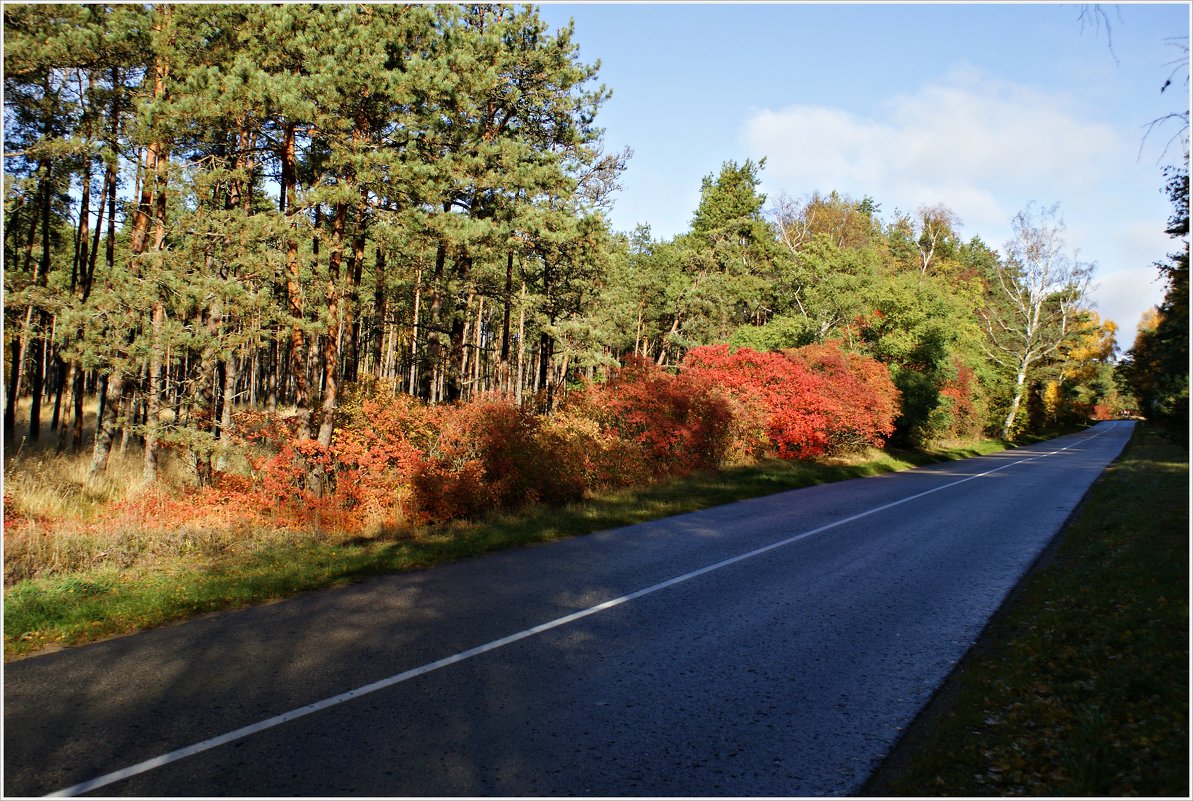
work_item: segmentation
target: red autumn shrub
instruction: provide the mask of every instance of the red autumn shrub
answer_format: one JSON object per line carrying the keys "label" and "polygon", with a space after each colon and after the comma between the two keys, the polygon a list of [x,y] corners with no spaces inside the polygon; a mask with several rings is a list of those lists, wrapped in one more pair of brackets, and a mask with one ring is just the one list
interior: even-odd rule
{"label": "red autumn shrub", "polygon": [[715,346],[693,349],[675,376],[642,359],[632,359],[604,384],[589,384],[571,393],[553,416],[538,415],[504,397],[488,395],[448,406],[434,406],[374,385],[359,386],[347,395],[338,413],[331,447],[326,449],[298,430],[298,419],[249,411],[237,416],[234,440],[251,469],[248,475],[221,474],[207,492],[228,508],[250,509],[278,525],[320,525],[351,531],[367,526],[471,518],[495,508],[510,508],[534,502],[559,503],[581,498],[588,489],[645,484],[660,477],[720,467],[732,451],[753,457],[768,448],[786,458],[802,458],[882,441],[898,408],[898,395],[882,365],[831,346],[815,346],[783,354]]}
{"label": "red autumn shrub", "polygon": [[[557,430],[544,430],[542,418],[502,397],[486,396],[451,406],[432,406],[385,388],[365,384],[350,392],[339,410],[330,449],[298,433],[297,425],[279,416],[249,413],[237,423],[238,442],[252,471],[238,491],[244,503],[270,509],[281,524],[334,524],[336,528],[353,531],[368,525],[394,526],[403,522],[433,522],[474,517],[489,509],[513,507],[530,502],[558,503],[582,497],[587,485],[576,448],[569,449]],[[323,475],[321,496],[311,491],[310,475]],[[231,476],[221,476],[217,483],[228,487]]]}
{"label": "red autumn shrub", "polygon": [[476,460],[466,460],[450,465],[444,461],[433,460],[422,465],[412,480],[419,517],[428,522],[473,518],[495,505],[492,487],[486,482],[483,464]]}
{"label": "red autumn shrub", "polygon": [[[281,504],[298,499],[302,488],[306,469],[293,445],[298,440],[297,429],[299,424],[297,418],[286,418],[281,415],[250,410],[235,413],[232,443],[240,448],[252,470],[253,484],[252,492],[258,493],[265,502]],[[217,474],[216,483],[227,483],[224,476]]]}
{"label": "red autumn shrub", "polygon": [[782,458],[808,458],[824,453],[827,444],[826,403],[820,391],[821,380],[806,367],[776,352],[758,352],[745,347],[731,353],[728,345],[714,345],[695,348],[688,353],[680,366],[684,374],[711,382],[736,401],[749,419],[752,439],[760,429],[769,441],[772,449]]}
{"label": "red autumn shrub", "polygon": [[946,434],[956,437],[967,437],[979,434],[982,426],[982,420],[975,406],[976,389],[975,372],[959,361],[955,361],[956,375],[940,389],[939,394],[942,399],[946,399],[949,406],[950,421]]}
{"label": "red autumn shrub", "polygon": [[487,509],[513,507],[532,502],[559,503],[582,498],[586,487],[583,473],[573,461],[577,454],[551,430],[544,431],[543,418],[503,397],[488,394],[468,402],[433,408],[432,413],[437,430],[427,447],[426,459],[415,477],[414,486],[420,510],[432,518],[472,517]]}
{"label": "red autumn shrub", "polygon": [[331,455],[309,437],[300,437],[298,430],[300,423],[297,417],[251,410],[235,413],[233,433],[228,442],[243,455],[250,469],[250,475],[246,477],[227,472],[216,473],[212,489],[230,504],[239,505],[257,515],[265,522],[289,528],[310,525],[328,503],[308,491],[306,484],[313,469],[330,470],[332,461]]}
{"label": "red autumn shrub", "polygon": [[415,476],[414,486],[419,510],[433,519],[448,519],[473,517],[489,507],[509,505],[520,481],[514,473],[518,443],[531,437],[534,427],[533,417],[511,403],[492,397],[484,397],[470,402],[428,408],[434,427],[434,434],[428,442],[426,458]]}
{"label": "red autumn shrub", "polygon": [[697,347],[688,353],[681,365],[682,373],[710,381],[735,400],[744,423],[739,428],[744,452],[756,447],[759,432],[764,432],[773,451],[782,458],[807,458],[878,443],[893,430],[893,420],[898,411],[898,393],[883,365],[861,356],[842,353],[835,345],[816,345],[790,351],[761,353],[744,347],[732,353],[727,345]]}
{"label": "red autumn shrub", "polygon": [[573,414],[587,414],[598,423],[603,434],[633,445],[641,468],[649,475],[679,475],[698,469],[714,469],[723,463],[730,444],[733,421],[732,411],[725,399],[715,392],[710,382],[695,376],[668,374],[646,359],[632,358],[602,385],[590,385],[571,394],[565,407]]}
{"label": "red autumn shrub", "polygon": [[826,436],[827,451],[835,453],[856,450],[869,446],[882,447],[894,430],[894,421],[900,411],[900,395],[886,366],[872,358],[843,351],[837,344],[813,344],[783,352],[786,357],[804,365],[822,380],[820,391],[825,399]]}
{"label": "red autumn shrub", "polygon": [[1093,404],[1091,416],[1093,420],[1102,421],[1120,419],[1120,415],[1113,405],[1102,402]]}

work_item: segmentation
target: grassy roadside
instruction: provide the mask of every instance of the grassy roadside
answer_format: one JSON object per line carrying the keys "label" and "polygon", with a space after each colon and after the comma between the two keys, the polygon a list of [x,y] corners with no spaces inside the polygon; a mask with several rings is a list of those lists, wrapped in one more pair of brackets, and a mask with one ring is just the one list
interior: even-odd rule
{"label": "grassy roadside", "polygon": [[1189,453],[1141,425],[1122,455],[1091,490],[1055,546],[1000,613],[863,792],[874,796],[1189,796]]}
{"label": "grassy roadside", "polygon": [[1001,442],[980,441],[930,452],[872,451],[863,456],[812,462],[769,461],[751,466],[699,474],[641,489],[616,492],[560,508],[534,508],[473,523],[448,525],[346,541],[310,540],[197,559],[178,558],[164,564],[121,570],[108,568],[19,582],[4,591],[4,659],[19,658],[50,647],[68,646],[177,621],[208,612],[245,606],[320,588],[345,584],[384,573],[425,568],[496,550],[569,537],[673,515],[794,488],[902,470],[928,463],[968,457],[1003,449]]}

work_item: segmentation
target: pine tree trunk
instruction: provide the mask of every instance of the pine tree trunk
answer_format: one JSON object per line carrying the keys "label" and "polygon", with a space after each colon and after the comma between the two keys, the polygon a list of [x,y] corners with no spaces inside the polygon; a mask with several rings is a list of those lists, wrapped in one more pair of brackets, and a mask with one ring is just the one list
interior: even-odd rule
{"label": "pine tree trunk", "polygon": [[[462,371],[459,369],[463,359],[464,344],[467,337],[466,330],[471,294],[462,310],[452,303],[452,316],[449,340],[449,350],[443,366],[444,372],[444,394],[446,402],[453,402],[461,398]],[[461,280],[471,272],[472,259],[469,255],[458,259],[456,274]]]}
{"label": "pine tree trunk", "polygon": [[11,355],[11,367],[10,380],[7,388],[4,424],[5,439],[10,441],[15,434],[15,424],[16,408],[22,388],[22,382],[23,368],[27,353],[28,333],[31,327],[34,309],[31,304],[27,308],[20,335],[13,341],[14,351]]}
{"label": "pine tree trunk", "polygon": [[[45,367],[49,330],[51,322],[49,313],[44,309],[39,309],[37,315],[38,323],[32,334],[32,350],[30,363],[33,369],[30,383],[31,397],[28,438],[32,443],[40,440],[42,393],[44,389]],[[50,247],[52,186],[51,181],[51,166],[49,162],[41,161],[44,170],[39,169],[39,182],[41,186],[41,212],[42,251],[35,279],[36,286],[47,287],[51,261]]]}
{"label": "pine tree trunk", "polygon": [[[157,289],[151,315],[151,352],[149,360],[146,402],[146,412],[143,460],[143,474],[146,481],[156,481],[158,472],[158,432],[160,423],[161,377],[165,344],[163,340],[163,330],[165,315],[165,305]],[[155,164],[154,251],[160,255],[165,249],[166,229],[165,225],[168,175],[165,170],[168,159],[164,148],[159,147],[159,154],[163,155]],[[158,91],[165,91],[160,88],[162,68],[159,67]],[[164,269],[159,263],[157,269]]]}
{"label": "pine tree trunk", "polygon": [[[114,221],[117,181],[117,166],[114,156],[112,161],[105,164],[104,183],[97,206],[96,223],[90,248],[85,259],[81,259],[80,287],[77,296],[81,307],[86,305],[92,290],[99,251],[100,238],[105,219],[105,204],[111,212],[110,217]],[[72,387],[71,402],[73,410],[72,428],[69,440],[74,451],[78,452],[82,448],[85,392],[85,377],[80,357],[75,357],[70,366],[75,378]],[[119,91],[113,93],[112,128],[108,136],[114,136],[119,126]],[[114,259],[114,226],[110,225],[108,248],[110,269]],[[84,329],[80,324],[75,333],[76,342],[83,343]],[[118,70],[113,68],[113,86],[117,86]],[[115,151],[111,138],[108,145]]]}
{"label": "pine tree trunk", "polygon": [[462,318],[458,318],[453,327],[453,339],[457,338],[456,327],[460,329],[458,335],[459,347],[453,351],[459,354],[457,362],[452,363],[457,376],[456,385],[456,397],[451,400],[467,398],[465,381],[468,375],[469,356],[467,344],[471,328],[471,306],[474,295],[470,292],[464,306],[464,313]]}
{"label": "pine tree trunk", "polygon": [[639,356],[639,347],[642,335],[643,321],[643,316],[644,304],[640,302],[638,306],[635,339],[635,346],[634,355]]}
{"label": "pine tree trunk", "polygon": [[[72,391],[67,403],[67,413],[71,412],[73,400],[73,388],[76,382],[76,367],[77,361],[72,359],[69,363],[62,361],[62,373],[58,390],[58,399],[56,400],[55,417],[59,416],[57,407],[66,388],[71,387]],[[58,441],[56,449],[59,453],[71,450],[73,442],[73,425],[62,419],[58,431]]]}
{"label": "pine tree trunk", "polygon": [[421,294],[422,290],[422,268],[420,264],[416,269],[413,309],[413,321],[410,354],[411,359],[410,366],[408,394],[415,398],[419,393],[419,377],[417,352],[420,329]]}
{"label": "pine tree trunk", "polygon": [[[261,348],[252,348],[250,351],[250,365],[249,378],[247,383],[248,393],[248,398],[247,403],[250,409],[255,409],[258,405],[258,387],[260,366]],[[261,327],[258,320],[257,328]]]}
{"label": "pine tree trunk", "polygon": [[85,387],[86,379],[80,359],[76,358],[72,362],[72,368],[74,379],[72,386],[72,401],[73,415],[70,438],[71,448],[76,453],[81,450],[83,439],[83,427]]}
{"label": "pine tree trunk", "polygon": [[[59,346],[55,343],[52,348],[52,354],[50,361],[53,367],[53,384],[54,402],[49,431],[54,432],[59,430],[62,397],[67,378],[68,364],[61,358]],[[58,449],[61,450],[63,444],[60,436]]]}
{"label": "pine tree trunk", "polygon": [[[105,259],[109,274],[115,267],[116,214],[119,160],[118,153],[118,144],[120,113],[119,92],[117,92],[113,104],[112,114],[113,120],[109,148],[112,150],[105,174],[105,182],[108,202],[107,235],[105,246]],[[93,249],[91,262],[89,266],[88,285],[90,285],[95,271],[95,258],[97,250]],[[97,223],[97,237],[99,228]]]}
{"label": "pine tree trunk", "polygon": [[[145,149],[143,153],[140,194],[130,233],[130,249],[136,254],[143,253],[146,248],[150,221],[153,214],[154,193],[161,179],[162,171],[160,164],[164,144],[160,141],[153,141]],[[153,73],[153,97],[156,101],[165,95],[165,83],[168,73],[168,65],[163,56],[159,55],[155,59]],[[163,27],[170,27],[173,12],[171,6],[164,4],[154,5],[152,29],[154,34],[160,33]]]}
{"label": "pine tree trunk", "polygon": [[358,377],[360,353],[360,302],[359,289],[362,278],[365,244],[365,233],[367,201],[367,189],[362,189],[355,216],[355,230],[352,242],[352,251],[349,257],[347,270],[349,282],[347,296],[344,306],[344,321],[342,331],[348,336],[347,358],[344,369],[344,379],[348,382],[355,382]]}
{"label": "pine tree trunk", "polygon": [[89,480],[99,476],[106,468],[117,429],[117,419],[124,393],[125,378],[122,370],[114,370],[108,376],[99,418],[97,424],[97,434],[94,446],[92,459],[87,476]]}
{"label": "pine tree trunk", "polygon": [[140,193],[130,232],[130,250],[137,254],[144,252],[146,248],[149,227],[153,206],[153,176],[157,173],[160,147],[160,142],[153,142],[144,148],[140,168]]}
{"label": "pine tree trunk", "polygon": [[347,206],[343,203],[337,203],[332,220],[332,244],[329,252],[327,286],[328,327],[324,347],[324,389],[318,441],[324,448],[329,448],[331,444],[338,389],[337,373],[339,365],[342,317],[341,263],[343,255],[343,237]]}
{"label": "pine tree trunk", "polygon": [[301,289],[299,255],[296,230],[294,224],[297,211],[297,168],[295,138],[295,123],[285,125],[281,157],[281,193],[280,200],[284,214],[291,223],[288,233],[286,253],[286,292],[288,309],[293,321],[290,332],[290,369],[294,385],[294,397],[300,423],[300,435],[309,435],[310,425],[310,396],[306,373],[307,351],[304,332],[300,324],[304,317]]}
{"label": "pine tree trunk", "polygon": [[510,325],[512,298],[513,255],[512,250],[507,253],[505,288],[503,296],[503,309],[500,354],[498,360],[496,380],[503,393],[507,395],[511,393],[510,378],[510,362],[511,334]]}
{"label": "pine tree trunk", "polygon": [[[112,382],[110,375],[104,375],[97,391],[99,408],[97,416],[95,441],[93,447],[94,453],[88,476],[93,477],[106,468],[108,457],[114,434],[115,417],[114,406],[108,401]],[[114,270],[116,229],[115,225],[117,194],[117,158],[114,154],[107,166],[105,177],[108,204],[107,235],[105,249],[105,261],[109,274]],[[81,448],[82,437],[83,394],[79,392],[76,396],[76,441]],[[92,286],[98,249],[93,248],[83,292],[89,294]],[[119,127],[119,91],[113,103],[113,128],[110,133],[115,137]],[[106,442],[104,438],[105,415],[110,415]],[[115,155],[114,140],[109,141]],[[123,375],[117,378],[122,386]],[[123,390],[121,385],[117,390],[117,395]],[[99,226],[97,222],[96,236],[99,232]],[[114,67],[113,76],[117,73]]]}
{"label": "pine tree trunk", "polygon": [[525,317],[526,284],[523,278],[521,290],[521,300],[519,312],[519,328],[517,362],[517,379],[515,387],[515,395],[516,403],[521,407],[523,400],[524,370]]}
{"label": "pine tree trunk", "polygon": [[540,332],[538,372],[536,379],[536,393],[546,389],[546,406],[545,411],[550,412],[552,401],[552,385],[550,378],[549,370],[553,355],[554,345],[554,339],[546,331]]}
{"label": "pine tree trunk", "polygon": [[220,365],[218,354],[223,320],[221,301],[217,298],[208,311],[204,327],[207,339],[207,343],[200,356],[197,368],[197,377],[192,384],[190,407],[199,410],[198,431],[211,434],[211,447],[200,447],[194,451],[196,477],[200,487],[211,485],[213,478],[211,451],[219,434],[215,407]]}
{"label": "pine tree trunk", "polygon": [[[426,355],[419,374],[419,394],[436,403],[438,399],[435,389],[438,383],[438,373],[443,355],[439,330],[441,309],[443,300],[441,287],[446,258],[446,243],[441,239],[437,245],[435,267],[431,288],[431,301],[427,326]],[[424,396],[424,385],[427,391]]]}
{"label": "pine tree trunk", "polygon": [[657,366],[661,367],[665,365],[670,342],[672,338],[678,330],[680,323],[680,315],[676,314],[671,328],[668,334],[663,337],[661,341],[660,353],[656,362]]}
{"label": "pine tree trunk", "polygon": [[377,246],[375,250],[373,313],[372,324],[370,332],[373,368],[375,377],[379,380],[384,378],[383,351],[383,340],[385,332],[386,304],[385,279],[385,253],[381,246]]}
{"label": "pine tree trunk", "polygon": [[473,361],[473,372],[471,378],[472,392],[473,396],[478,392],[482,392],[486,390],[482,380],[484,376],[484,367],[482,363],[483,347],[484,295],[479,297],[475,329],[475,339]]}
{"label": "pine tree trunk", "polygon": [[399,391],[398,385],[399,363],[397,359],[397,349],[399,345],[398,326],[387,321],[384,325],[385,333],[385,343],[383,347],[384,361],[384,366],[382,370],[382,379],[392,379],[394,383],[394,393]]}
{"label": "pine tree trunk", "polygon": [[163,367],[163,344],[162,331],[165,315],[163,302],[158,298],[154,304],[151,319],[151,334],[152,340],[149,367],[147,405],[147,418],[145,430],[143,473],[145,480],[151,482],[156,481],[158,473],[158,434],[162,388],[161,383],[161,375]]}
{"label": "pine tree trunk", "polygon": [[136,380],[125,380],[123,387],[125,391],[121,401],[119,414],[123,423],[120,430],[120,451],[122,455],[126,452],[133,437],[133,427],[136,423],[136,410],[138,390],[142,377],[139,373]]}
{"label": "pine tree trunk", "polygon": [[[30,333],[33,323],[34,306],[31,304],[26,307],[25,317],[15,350],[11,355],[11,374],[6,394],[6,401],[4,417],[4,434],[6,440],[11,440],[15,435],[15,425],[16,409],[22,390],[22,381]],[[37,235],[41,209],[40,188],[33,204],[33,212],[29,230],[24,247],[24,272],[32,271],[32,254]]]}
{"label": "pine tree trunk", "polygon": [[216,466],[216,470],[223,471],[227,469],[227,453],[226,444],[233,432],[234,427],[233,420],[234,407],[237,387],[239,382],[240,368],[235,353],[230,353],[222,363],[223,383],[223,389],[220,406],[219,429],[219,438],[222,444]]}
{"label": "pine tree trunk", "polygon": [[221,413],[221,436],[226,439],[233,431],[233,417],[235,406],[235,401],[240,378],[241,364],[235,353],[230,352],[224,362],[225,382]]}
{"label": "pine tree trunk", "polygon": [[38,313],[39,324],[33,332],[31,344],[30,364],[32,368],[32,374],[30,378],[30,392],[31,398],[29,414],[28,437],[29,442],[38,442],[40,438],[42,395],[44,390],[46,337],[45,330],[48,325],[48,316],[44,311]]}
{"label": "pine tree trunk", "polygon": [[278,365],[281,347],[275,330],[266,352],[265,379],[266,407],[269,413],[275,413],[278,401],[279,383]]}
{"label": "pine tree trunk", "polygon": [[[80,281],[85,279],[88,265],[90,261],[89,254],[90,243],[89,241],[91,172],[91,159],[89,151],[84,151],[80,178],[81,184],[81,193],[75,252],[72,269],[70,292],[74,294]],[[100,225],[97,220],[97,231]]]}

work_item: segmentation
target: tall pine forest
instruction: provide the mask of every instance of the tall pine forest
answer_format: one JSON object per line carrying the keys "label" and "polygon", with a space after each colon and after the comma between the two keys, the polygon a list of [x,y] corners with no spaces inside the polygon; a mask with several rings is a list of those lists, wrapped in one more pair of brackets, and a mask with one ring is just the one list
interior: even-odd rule
{"label": "tall pine forest", "polygon": [[[633,151],[604,142],[599,112],[612,91],[599,83],[599,65],[583,63],[572,29],[551,30],[534,8],[503,5],[11,5],[4,7],[4,377],[6,457],[22,446],[80,454],[91,478],[104,475],[115,451],[138,453],[147,483],[159,482],[167,459],[186,465],[188,487],[245,489],[311,504],[365,483],[448,519],[519,499],[571,498],[587,489],[674,472],[770,455],[799,457],[887,444],[916,447],[981,435],[1012,437],[1117,414],[1134,402],[1114,380],[1115,324],[1099,319],[1084,296],[1090,268],[1074,261],[1055,207],[1028,207],[1015,223],[1016,241],[999,250],[970,235],[946,203],[904,211],[814,186],[799,197],[766,198],[759,190],[766,159],[710,165],[686,233],[658,240],[648,226],[612,231],[607,215]],[[387,502],[356,490],[337,507],[346,514]]]}

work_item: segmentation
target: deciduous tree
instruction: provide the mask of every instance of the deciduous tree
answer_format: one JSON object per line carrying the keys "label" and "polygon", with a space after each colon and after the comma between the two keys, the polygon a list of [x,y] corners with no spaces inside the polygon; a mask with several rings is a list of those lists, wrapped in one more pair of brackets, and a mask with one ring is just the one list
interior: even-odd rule
{"label": "deciduous tree", "polygon": [[1043,208],[1031,204],[1012,219],[1013,238],[1005,244],[1004,260],[994,266],[988,304],[980,313],[987,335],[989,356],[1013,374],[1012,390],[1009,408],[1000,429],[1003,438],[1010,437],[1029,379],[1040,362],[1057,351],[1071,334],[1076,312],[1081,306],[1090,284],[1092,265],[1078,261],[1075,254],[1069,253],[1064,237],[1065,226],[1059,215],[1059,205]]}

